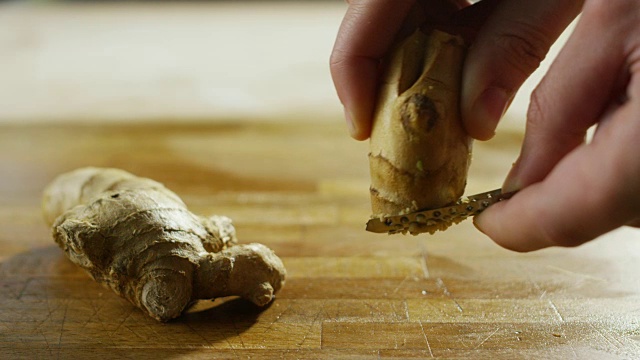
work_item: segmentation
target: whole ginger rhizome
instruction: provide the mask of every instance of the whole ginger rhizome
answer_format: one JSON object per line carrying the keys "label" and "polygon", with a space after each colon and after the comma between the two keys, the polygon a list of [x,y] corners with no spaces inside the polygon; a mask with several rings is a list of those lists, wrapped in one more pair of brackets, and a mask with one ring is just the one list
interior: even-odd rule
{"label": "whole ginger rhizome", "polygon": [[152,180],[135,176],[122,170],[105,168],[83,168],[59,176],[45,190],[43,202],[44,217],[52,229],[53,238],[71,261],[86,271],[92,278],[110,288],[157,320],[166,321],[179,316],[195,301],[235,295],[247,299],[260,306],[268,304],[283,285],[286,273],[282,262],[270,249],[260,244],[238,245],[235,230],[229,218],[222,216],[203,217],[192,214],[178,196],[159,183]]}

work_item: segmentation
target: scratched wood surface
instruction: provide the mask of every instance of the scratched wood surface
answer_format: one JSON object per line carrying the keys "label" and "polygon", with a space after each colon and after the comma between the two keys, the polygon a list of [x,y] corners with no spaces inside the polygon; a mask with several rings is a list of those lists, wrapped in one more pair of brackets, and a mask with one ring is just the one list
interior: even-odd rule
{"label": "scratched wood surface", "polygon": [[[514,254],[496,246],[466,222],[435,236],[389,236],[366,233],[363,226],[369,215],[366,145],[347,138],[341,121],[303,124],[294,120],[264,123],[219,121],[197,124],[164,122],[153,125],[4,125],[0,130],[0,343],[0,358],[182,358],[327,359],[432,358],[598,358],[632,358],[640,356],[640,234],[623,229],[578,249],[552,249],[529,254]],[[241,242],[263,242],[281,256],[289,273],[286,285],[272,305],[262,310],[238,299],[216,304],[203,303],[180,319],[164,324],[148,318],[127,302],[98,285],[67,261],[52,241],[40,215],[40,191],[56,174],[85,165],[118,167],[159,180],[181,195],[194,212],[226,214],[234,219]],[[496,188],[516,155],[521,135],[505,132],[489,143],[477,145],[469,192]]]}

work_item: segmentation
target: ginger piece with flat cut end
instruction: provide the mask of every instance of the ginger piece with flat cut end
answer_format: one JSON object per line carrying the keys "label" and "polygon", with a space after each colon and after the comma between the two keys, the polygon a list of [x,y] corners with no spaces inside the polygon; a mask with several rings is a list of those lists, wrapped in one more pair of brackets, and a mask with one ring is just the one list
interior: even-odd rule
{"label": "ginger piece with flat cut end", "polygon": [[286,273],[282,262],[270,249],[260,244],[237,245],[236,233],[230,219],[223,216],[202,217],[192,214],[178,196],[157,182],[116,169],[84,168],[58,176],[45,190],[43,202],[44,217],[51,227],[54,239],[71,261],[85,270],[92,278],[110,288],[157,320],[166,321],[179,316],[196,300],[236,295],[247,299],[260,306],[268,304],[283,285]]}
{"label": "ginger piece with flat cut end", "polygon": [[420,210],[433,209],[453,204],[463,195],[470,163],[472,141],[463,128],[459,107],[462,67],[466,49],[462,38],[434,29],[428,35],[419,29],[406,39],[392,52],[379,94],[373,125],[370,143],[371,198],[373,217],[402,215]]}

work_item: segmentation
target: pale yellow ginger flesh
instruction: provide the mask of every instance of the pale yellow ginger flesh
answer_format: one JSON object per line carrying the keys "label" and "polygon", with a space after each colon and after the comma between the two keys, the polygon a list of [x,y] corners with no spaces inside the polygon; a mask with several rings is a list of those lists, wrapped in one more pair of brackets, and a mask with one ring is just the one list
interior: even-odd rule
{"label": "pale yellow ginger flesh", "polygon": [[402,42],[391,54],[378,97],[370,144],[371,197],[373,217],[404,215],[418,210],[433,209],[453,204],[463,195],[466,184],[467,174],[471,159],[471,140],[463,128],[459,107],[462,67],[466,49],[462,38],[437,30],[428,33],[418,30]]}
{"label": "pale yellow ginger flesh", "polygon": [[157,320],[166,321],[179,316],[196,300],[232,296],[240,296],[260,306],[267,305],[284,284],[286,271],[281,261],[270,249],[260,244],[237,245],[236,233],[230,219],[223,216],[200,217],[191,213],[179,197],[159,183],[152,180],[135,176],[122,170],[105,168],[83,168],[59,176],[45,189],[43,203],[44,218],[52,228],[53,238],[71,261],[82,268],[92,277],[132,303]]}

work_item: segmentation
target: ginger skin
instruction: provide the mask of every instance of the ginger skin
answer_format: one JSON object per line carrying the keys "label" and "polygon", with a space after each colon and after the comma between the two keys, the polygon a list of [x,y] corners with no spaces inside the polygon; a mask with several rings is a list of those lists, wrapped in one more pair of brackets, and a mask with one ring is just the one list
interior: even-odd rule
{"label": "ginger skin", "polygon": [[138,177],[119,169],[83,168],[59,176],[45,190],[43,202],[44,217],[52,229],[54,239],[71,261],[85,270],[92,278],[108,287],[159,321],[167,321],[179,316],[196,300],[229,296],[240,296],[260,306],[267,305],[284,284],[286,271],[281,261],[270,249],[260,244],[237,245],[236,233],[230,219],[223,216],[201,217],[190,213],[180,198],[161,184],[152,180]]}
{"label": "ginger skin", "polygon": [[420,210],[433,209],[453,204],[463,195],[471,158],[471,140],[463,128],[459,106],[462,66],[466,50],[462,38],[437,30],[428,33],[418,30],[397,46],[390,56],[381,86],[374,118],[370,144],[371,198],[373,217],[396,216]]}

